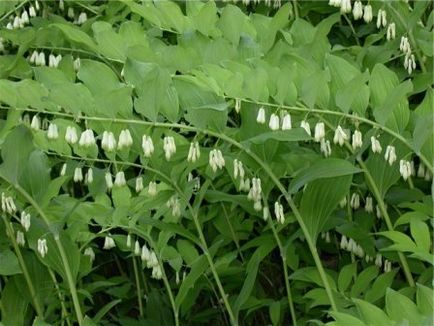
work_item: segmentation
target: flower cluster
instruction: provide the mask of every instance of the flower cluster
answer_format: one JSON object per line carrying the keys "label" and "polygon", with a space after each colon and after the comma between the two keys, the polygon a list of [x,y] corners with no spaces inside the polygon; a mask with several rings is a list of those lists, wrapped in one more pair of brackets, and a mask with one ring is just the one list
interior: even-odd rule
{"label": "flower cluster", "polygon": [[14,201],[12,197],[10,196],[6,196],[2,191],[1,198],[1,207],[3,212],[6,212],[12,215],[13,214],[15,213],[17,209]]}
{"label": "flower cluster", "polygon": [[284,224],[285,220],[284,212],[283,209],[283,205],[276,201],[274,205],[274,211],[276,218],[279,223]]}
{"label": "flower cluster", "polygon": [[222,150],[216,149],[214,149],[210,151],[209,156],[209,164],[214,172],[215,172],[219,169],[222,169],[225,165],[225,160],[221,151]]}

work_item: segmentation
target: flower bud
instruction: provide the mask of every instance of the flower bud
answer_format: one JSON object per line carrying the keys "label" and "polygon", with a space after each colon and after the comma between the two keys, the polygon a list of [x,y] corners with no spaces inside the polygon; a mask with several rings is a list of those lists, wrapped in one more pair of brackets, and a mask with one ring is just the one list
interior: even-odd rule
{"label": "flower bud", "polygon": [[135,183],[135,189],[137,193],[141,192],[144,188],[143,182],[143,178],[140,176],[136,178]]}
{"label": "flower bud", "polygon": [[78,139],[77,131],[76,131],[75,127],[69,126],[68,125],[66,130],[65,137],[65,141],[68,143],[73,145],[73,144],[77,143]]}
{"label": "flower bud", "polygon": [[110,236],[106,236],[104,242],[103,249],[108,250],[112,249],[112,248],[116,247],[116,245],[114,241]]}
{"label": "flower bud", "polygon": [[263,107],[259,107],[261,108],[258,111],[257,117],[256,119],[257,123],[262,124],[263,124],[266,122],[266,118],[265,109]]}
{"label": "flower bud", "polygon": [[112,176],[110,173],[111,172],[106,172],[105,177],[106,185],[108,190],[112,189],[113,185]]}
{"label": "flower bud", "polygon": [[394,146],[389,145],[386,147],[385,156],[385,160],[389,163],[390,167],[395,162],[397,158]]}
{"label": "flower bud", "polygon": [[134,253],[137,257],[138,256],[141,254],[141,249],[140,244],[138,240],[135,241]]}
{"label": "flower bud", "polygon": [[373,153],[381,153],[382,149],[380,142],[373,136],[371,136],[371,148]]}
{"label": "flower bud", "polygon": [[29,229],[31,225],[31,218],[30,214],[25,212],[26,211],[22,211],[21,214],[20,222],[25,231],[28,232]]}
{"label": "flower bud", "polygon": [[90,167],[87,171],[87,172],[85,176],[85,184],[87,184],[88,185],[93,183],[93,169],[91,168]]}
{"label": "flower bud", "polygon": [[82,168],[80,167],[76,167],[74,171],[74,176],[73,178],[74,182],[79,182],[83,181],[83,179]]}
{"label": "flower bud", "polygon": [[118,145],[118,149],[120,150],[124,148],[128,148],[132,146],[133,142],[133,140],[130,131],[127,129],[125,129],[121,131],[119,138]]}
{"label": "flower bud", "polygon": [[17,231],[16,236],[16,241],[19,246],[24,246],[25,244],[25,240],[24,233],[20,231]]}
{"label": "flower bud", "polygon": [[277,114],[273,113],[270,118],[269,123],[269,128],[274,131],[279,129],[280,123],[280,122],[279,118]]}
{"label": "flower bud", "polygon": [[151,137],[146,135],[143,135],[142,140],[142,147],[144,154],[145,157],[150,157],[154,151],[154,147],[153,142]]}
{"label": "flower bud", "polygon": [[282,130],[288,130],[292,129],[292,124],[291,117],[289,113],[285,113],[282,120]]}
{"label": "flower bud", "polygon": [[52,123],[51,122],[48,128],[47,134],[47,138],[50,140],[54,140],[58,138],[59,136],[58,132],[58,128],[56,124]]}
{"label": "flower bud", "polygon": [[44,258],[48,251],[47,243],[46,239],[38,239],[37,245],[37,249],[42,258]]}
{"label": "flower bud", "polygon": [[36,115],[34,116],[33,117],[31,122],[31,126],[30,127],[34,130],[40,130],[41,126],[41,122],[39,117]]}
{"label": "flower bud", "polygon": [[149,185],[148,186],[148,192],[149,196],[154,197],[157,193],[157,183],[153,181],[150,181]]}
{"label": "flower bud", "polygon": [[340,146],[344,146],[343,145],[346,140],[348,140],[348,136],[345,132],[340,125],[336,128],[333,140],[334,144],[339,144]]}
{"label": "flower bud", "polygon": [[121,187],[126,185],[125,175],[123,171],[121,171],[117,173],[115,177],[114,185],[118,187]]}
{"label": "flower bud", "polygon": [[302,120],[301,125],[300,123],[300,127],[304,129],[309,136],[311,136],[311,130],[310,125],[306,120]]}
{"label": "flower bud", "polygon": [[84,255],[89,257],[91,262],[93,262],[95,259],[95,255],[94,251],[91,247],[87,247],[84,252]]}
{"label": "flower bud", "polygon": [[361,2],[362,1],[357,0],[354,4],[353,11],[353,16],[355,20],[357,20],[363,17],[363,6]]}
{"label": "flower bud", "polygon": [[315,129],[314,138],[316,142],[320,142],[325,136],[325,126],[323,122],[318,122],[315,127]]}
{"label": "flower bud", "polygon": [[356,149],[362,147],[363,143],[362,136],[361,132],[359,130],[355,130],[354,134],[352,136],[352,147],[354,151]]}
{"label": "flower bud", "polygon": [[113,133],[112,132],[104,131],[102,137],[101,144],[101,148],[108,152],[111,152],[115,150],[116,148],[116,141]]}

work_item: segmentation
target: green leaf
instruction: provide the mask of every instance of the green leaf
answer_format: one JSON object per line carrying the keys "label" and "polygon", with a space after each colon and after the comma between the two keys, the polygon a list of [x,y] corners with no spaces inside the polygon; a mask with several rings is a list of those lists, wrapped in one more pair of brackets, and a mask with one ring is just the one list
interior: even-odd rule
{"label": "green leaf", "polygon": [[368,324],[367,324],[355,317],[349,314],[340,312],[333,311],[329,313],[336,321],[337,322],[336,326],[345,326],[349,325],[354,326],[368,326]]}
{"label": "green leaf", "polygon": [[185,262],[190,266],[198,259],[199,255],[198,251],[192,243],[186,240],[180,239],[177,242],[177,246],[178,250],[182,257]]}
{"label": "green leaf", "polygon": [[50,180],[50,170],[49,166],[48,157],[42,151],[36,150],[31,153],[29,157],[25,168],[22,176],[19,181],[21,185],[36,201],[40,202],[45,194],[49,184]]}
{"label": "green leaf", "polygon": [[386,310],[391,319],[397,322],[397,323],[406,321],[411,325],[422,325],[422,319],[420,314],[415,304],[407,297],[389,288],[386,292]]}
{"label": "green leaf", "polygon": [[281,130],[262,133],[258,135],[248,139],[243,142],[247,143],[258,144],[263,144],[267,141],[271,139],[272,140],[276,140],[282,142],[287,142],[304,141],[311,140],[311,137],[307,134],[305,130],[301,128],[294,128],[294,129],[282,131]]}
{"label": "green leaf", "polygon": [[0,251],[0,275],[5,275],[3,276],[18,274],[22,273],[21,269],[19,265],[18,260],[16,256],[11,250],[7,249],[3,249],[1,250]]}
{"label": "green leaf", "polygon": [[110,23],[105,22],[101,21],[98,21],[92,24],[92,29],[94,33],[94,36],[98,44],[98,51],[107,58],[123,61],[125,61],[126,57],[127,47],[122,36],[114,32]]}
{"label": "green leaf", "polygon": [[352,263],[343,267],[339,274],[338,279],[338,290],[341,292],[345,292],[348,288],[352,280],[356,275],[357,271],[357,265],[356,263]]}
{"label": "green leaf", "polygon": [[93,318],[93,322],[97,324],[100,323],[101,319],[114,307],[122,301],[121,299],[117,299],[111,301],[102,307]]}
{"label": "green leaf", "polygon": [[395,325],[393,321],[389,319],[385,312],[384,312],[379,308],[374,305],[362,300],[358,299],[353,299],[354,303],[355,302],[359,312],[365,323],[369,325],[374,325],[391,326]]}
{"label": "green leaf", "polygon": [[17,288],[15,280],[16,279],[10,278],[4,287],[1,292],[2,314],[2,321],[5,326],[12,325],[25,325],[24,318],[25,318],[28,305],[28,300],[21,295]]}
{"label": "green leaf", "polygon": [[87,88],[94,94],[106,93],[110,91],[118,88],[122,85],[119,81],[115,73],[106,65],[100,62],[92,60],[86,59],[81,60],[80,68],[77,74],[78,78],[83,81]]}
{"label": "green leaf", "polygon": [[391,286],[396,274],[396,271],[390,271],[390,272],[382,274],[377,277],[376,278],[372,285],[366,292],[365,296],[365,300],[370,301],[368,302],[374,303],[384,297],[387,288]]}
{"label": "green leaf", "polygon": [[317,235],[321,232],[328,221],[331,214],[345,195],[348,193],[352,179],[352,175],[346,175],[333,178],[322,179],[318,179],[311,182],[306,187],[301,201],[300,212],[311,237],[312,237],[315,242]]}
{"label": "green leaf", "polygon": [[431,246],[431,237],[429,229],[427,224],[421,220],[413,219],[410,223],[410,228],[411,234],[418,248],[429,253]]}
{"label": "green leaf", "polygon": [[351,297],[358,297],[369,288],[370,283],[376,278],[379,272],[378,268],[375,266],[370,266],[366,268],[358,275],[358,276],[355,281],[353,286],[351,289]]}
{"label": "green leaf", "polygon": [[281,312],[281,303],[278,301],[276,301],[271,304],[270,303],[269,310],[270,318],[272,322],[273,326],[275,325],[279,325]]}
{"label": "green leaf", "polygon": [[51,26],[58,29],[62,31],[67,38],[76,43],[78,43],[84,45],[90,49],[96,52],[97,52],[97,47],[91,37],[79,29],[79,28],[72,25],[66,24],[55,23],[50,25]]}
{"label": "green leaf", "polygon": [[311,165],[301,170],[296,174],[294,178],[290,184],[288,191],[292,194],[296,193],[302,187],[310,182],[318,179],[331,178],[354,174],[362,171],[346,160],[335,158],[325,158],[317,161]]}
{"label": "green leaf", "polygon": [[432,315],[432,313],[434,309],[434,293],[432,289],[425,286],[421,284],[417,283],[417,296],[416,294],[417,302],[417,306],[420,312],[425,315]]}
{"label": "green leaf", "polygon": [[374,68],[372,72],[369,84],[371,92],[371,103],[373,110],[374,116],[377,122],[388,127],[397,132],[402,132],[408,124],[410,112],[408,106],[408,101],[406,96],[412,89],[412,84],[410,80],[405,81],[404,83],[400,84],[398,78],[395,73],[381,64],[377,64]]}

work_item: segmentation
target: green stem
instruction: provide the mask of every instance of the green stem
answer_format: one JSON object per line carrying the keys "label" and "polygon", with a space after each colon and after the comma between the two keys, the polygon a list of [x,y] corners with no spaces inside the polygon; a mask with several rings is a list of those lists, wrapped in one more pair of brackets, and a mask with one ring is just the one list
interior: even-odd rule
{"label": "green stem", "polygon": [[273,222],[271,218],[269,218],[268,221],[278,246],[282,260],[283,269],[284,273],[285,284],[287,295],[288,304],[291,316],[292,322],[294,326],[297,326],[297,320],[293,302],[291,289],[290,287],[288,270],[287,265],[287,260],[286,253],[283,249],[281,242],[276,230]]}
{"label": "green stem", "polygon": [[299,18],[299,14],[297,0],[292,0],[293,3],[294,13],[297,20]]}
{"label": "green stem", "polygon": [[[358,162],[364,171],[366,177],[373,191],[374,196],[376,200],[380,210],[385,220],[388,229],[392,231],[394,228],[389,215],[385,206],[384,201],[376,184],[365,164],[359,157]],[[411,287],[415,287],[415,282],[412,275],[406,258],[402,252],[398,251],[398,255],[405,275],[408,282]]]}
{"label": "green stem", "polygon": [[[55,242],[60,254],[64,269],[67,281],[70,291],[73,302],[74,307],[76,314],[78,324],[82,325],[83,320],[83,316],[78,297],[76,286],[72,276],[71,270],[65,251],[58,234],[55,234],[54,237]],[[45,213],[39,205],[19,184],[15,184],[10,182],[2,176],[0,175],[1,179],[15,187],[16,190],[33,206],[44,221],[47,226],[50,227],[50,222],[49,218],[45,214]]]}
{"label": "green stem", "polygon": [[[367,180],[371,187],[375,198],[379,206],[381,212],[384,217],[387,226],[390,231],[394,229],[389,216],[382,197],[378,188],[375,182],[366,165],[361,158],[357,155],[356,159],[359,164],[363,170]],[[413,287],[416,285],[410,271],[406,257],[400,252],[398,252],[398,255],[405,274],[407,280],[410,286]],[[320,116],[317,117],[322,120],[329,128],[333,129],[334,127],[329,121]],[[345,140],[345,145],[350,152],[354,155],[355,154],[353,150],[351,145]]]}
{"label": "green stem", "polygon": [[14,236],[14,232],[11,226],[8,222],[4,214],[2,216],[6,228],[9,235],[15,252],[22,271],[27,284],[36,313],[38,317],[44,320],[44,318],[42,306],[39,301],[28,270],[18,245]]}
{"label": "green stem", "polygon": [[138,271],[136,259],[136,257],[132,257],[133,267],[135,278],[136,285],[137,291],[137,298],[139,307],[139,311],[140,317],[143,317],[144,315],[142,300],[141,288]]}
{"label": "green stem", "polygon": [[52,268],[47,267],[49,273],[51,277],[57,292],[59,299],[61,305],[62,315],[66,321],[69,326],[71,325],[71,323],[68,316],[69,315],[66,308],[64,301],[64,297],[61,292],[59,285],[57,281],[54,272],[50,269]]}
{"label": "green stem", "polygon": [[[265,102],[253,101],[246,99],[241,99],[241,101],[254,104],[284,109],[293,111],[332,115],[355,120],[368,124],[391,135],[400,141],[410,149],[414,151],[409,141],[399,134],[388,128],[366,118],[346,113],[336,111],[315,109],[311,109],[304,107],[298,107],[281,105]],[[168,128],[176,128],[211,135],[218,138],[222,138],[223,135],[216,132],[212,132],[208,130],[186,125],[184,124],[174,123],[152,122],[140,120],[113,118],[82,116],[81,119],[91,121],[103,121],[117,123],[122,123],[143,125],[155,127]],[[66,113],[32,109],[28,108],[24,109],[19,109],[15,108],[15,110],[40,113],[71,118],[77,118],[74,115]],[[434,168],[429,160],[420,152],[415,152],[419,157],[432,175],[434,172]],[[10,110],[10,107],[0,106],[3,109]]]}

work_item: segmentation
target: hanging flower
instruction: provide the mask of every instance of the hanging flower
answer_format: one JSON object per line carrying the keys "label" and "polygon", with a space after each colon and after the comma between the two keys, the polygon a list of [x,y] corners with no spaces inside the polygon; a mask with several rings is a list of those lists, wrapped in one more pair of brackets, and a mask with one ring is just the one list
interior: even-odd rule
{"label": "hanging flower", "polygon": [[339,124],[337,128],[336,128],[333,140],[334,144],[338,144],[341,146],[343,146],[344,142],[348,140],[348,136]]}
{"label": "hanging flower", "polygon": [[309,136],[311,136],[311,130],[309,122],[305,121],[307,120],[302,120],[300,126],[300,127],[304,129]]}
{"label": "hanging flower", "polygon": [[262,124],[264,124],[266,121],[266,117],[265,110],[262,106],[258,111],[257,117],[256,119],[257,123]]}
{"label": "hanging flower", "polygon": [[373,136],[371,136],[371,148],[373,153],[380,153],[382,152],[382,148],[380,143],[378,139],[377,139]]}
{"label": "hanging flower", "polygon": [[82,168],[80,167],[76,167],[74,171],[74,176],[73,178],[74,182],[79,182],[83,181],[83,179]]}
{"label": "hanging flower", "polygon": [[143,135],[142,140],[142,147],[144,154],[145,157],[149,157],[153,154],[154,150],[154,147],[153,142],[151,137],[146,135]]}
{"label": "hanging flower", "polygon": [[46,239],[38,239],[37,245],[37,249],[42,258],[44,258],[46,255],[48,251],[48,248]]}
{"label": "hanging flower", "polygon": [[125,130],[122,130],[119,136],[118,147],[119,150],[123,150],[122,149],[131,147],[133,143],[133,140],[130,131],[127,129],[123,129]]}
{"label": "hanging flower", "polygon": [[274,131],[279,129],[280,123],[280,122],[279,118],[277,114],[273,113],[270,118],[269,123],[269,128]]}
{"label": "hanging flower", "polygon": [[395,162],[397,158],[395,150],[395,147],[391,145],[388,145],[386,148],[385,155],[385,159],[389,164],[390,166]]}
{"label": "hanging flower", "polygon": [[325,136],[325,126],[323,122],[318,122],[315,127],[315,129],[314,138],[316,142],[320,142]]}

